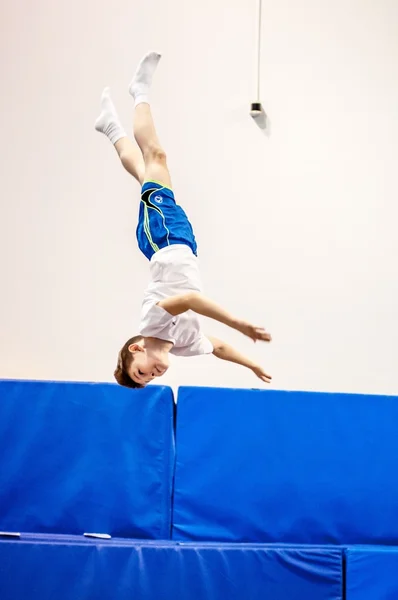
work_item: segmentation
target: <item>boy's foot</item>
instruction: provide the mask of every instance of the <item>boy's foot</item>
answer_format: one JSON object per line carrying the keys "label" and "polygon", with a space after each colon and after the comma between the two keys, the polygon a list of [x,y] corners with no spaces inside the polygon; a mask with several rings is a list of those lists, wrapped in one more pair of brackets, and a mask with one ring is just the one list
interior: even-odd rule
{"label": "boy's foot", "polygon": [[110,88],[105,88],[102,94],[101,101],[101,113],[95,123],[95,129],[100,132],[104,133],[110,140],[113,145],[121,138],[127,136],[121,124],[115,107],[110,96]]}
{"label": "boy's foot", "polygon": [[161,57],[160,53],[150,52],[142,59],[132,80],[129,87],[129,92],[133,97],[135,101],[135,105],[142,103],[148,103],[148,98],[153,76],[154,73]]}

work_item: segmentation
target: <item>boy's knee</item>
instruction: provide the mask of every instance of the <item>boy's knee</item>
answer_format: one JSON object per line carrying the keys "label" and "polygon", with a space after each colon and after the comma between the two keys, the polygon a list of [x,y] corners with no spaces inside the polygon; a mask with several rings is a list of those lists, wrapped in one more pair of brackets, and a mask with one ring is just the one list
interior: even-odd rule
{"label": "boy's knee", "polygon": [[162,164],[166,164],[167,159],[166,154],[163,148],[159,145],[150,145],[146,151],[144,157],[146,161],[154,162]]}

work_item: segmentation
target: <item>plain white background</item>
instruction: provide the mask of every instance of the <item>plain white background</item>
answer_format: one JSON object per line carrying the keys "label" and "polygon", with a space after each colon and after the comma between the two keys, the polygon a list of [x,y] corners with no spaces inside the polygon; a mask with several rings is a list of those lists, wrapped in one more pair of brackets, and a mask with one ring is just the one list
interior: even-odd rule
{"label": "plain white background", "polygon": [[[398,394],[397,373],[398,303],[397,166],[398,144],[398,5],[395,0],[264,1],[262,99],[271,123],[271,134],[266,137],[249,116],[249,105],[255,98],[256,0],[211,1],[153,0],[107,2],[34,0],[1,1],[1,73],[0,250],[1,256],[0,377],[111,381],[118,350],[127,337],[136,333],[142,293],[148,279],[148,264],[136,249],[135,232],[140,188],[123,171],[109,142],[93,130],[103,86],[109,85],[126,128],[131,129],[132,103],[126,89],[142,53],[153,49],[164,53],[152,90],[152,104],[161,139],[167,151],[177,200],[183,205],[195,227],[206,293],[236,314],[268,328],[275,338],[271,346],[259,346],[218,324],[205,322],[204,330],[230,342],[259,361],[274,376],[274,388]],[[171,385],[262,386],[251,372],[208,356],[192,359],[175,359],[163,382]]]}

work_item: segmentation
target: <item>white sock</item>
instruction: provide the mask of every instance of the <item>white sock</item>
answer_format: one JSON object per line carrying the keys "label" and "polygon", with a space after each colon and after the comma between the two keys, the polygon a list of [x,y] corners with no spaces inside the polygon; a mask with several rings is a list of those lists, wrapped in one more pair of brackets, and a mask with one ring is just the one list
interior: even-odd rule
{"label": "white sock", "polygon": [[161,57],[161,55],[154,52],[150,52],[142,59],[132,80],[129,87],[129,91],[135,101],[135,106],[141,103],[149,103],[149,92],[152,81],[152,78]]}
{"label": "white sock", "polygon": [[121,124],[116,110],[110,96],[110,88],[105,88],[102,94],[101,101],[101,113],[95,123],[95,129],[100,132],[105,134],[108,137],[112,144],[115,144],[121,138],[127,136]]}

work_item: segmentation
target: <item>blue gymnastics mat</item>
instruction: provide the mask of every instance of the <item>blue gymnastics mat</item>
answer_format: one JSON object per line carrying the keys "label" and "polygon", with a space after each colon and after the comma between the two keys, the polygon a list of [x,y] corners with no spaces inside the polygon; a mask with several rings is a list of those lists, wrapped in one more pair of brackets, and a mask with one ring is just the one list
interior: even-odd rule
{"label": "blue gymnastics mat", "polygon": [[173,527],[173,540],[218,540],[222,541],[321,544],[398,544],[398,398],[390,397],[337,394],[182,387],[178,393],[176,438],[177,445]]}
{"label": "blue gymnastics mat", "polygon": [[379,547],[347,548],[346,555],[346,600],[398,600],[398,548]]}
{"label": "blue gymnastics mat", "polygon": [[174,403],[171,388],[151,386],[143,390],[131,390],[112,384],[99,384],[17,381],[0,381],[0,530],[52,533],[82,534],[86,532],[99,532],[124,537],[157,538],[170,538],[172,481],[174,464]]}
{"label": "blue gymnastics mat", "polygon": [[129,600],[133,598],[153,600],[342,600],[342,550],[335,548],[275,548],[252,545],[182,544],[167,542],[137,542],[133,540],[114,540],[104,541],[62,536],[27,536],[15,541],[0,541],[0,599],[5,600],[98,600]]}

